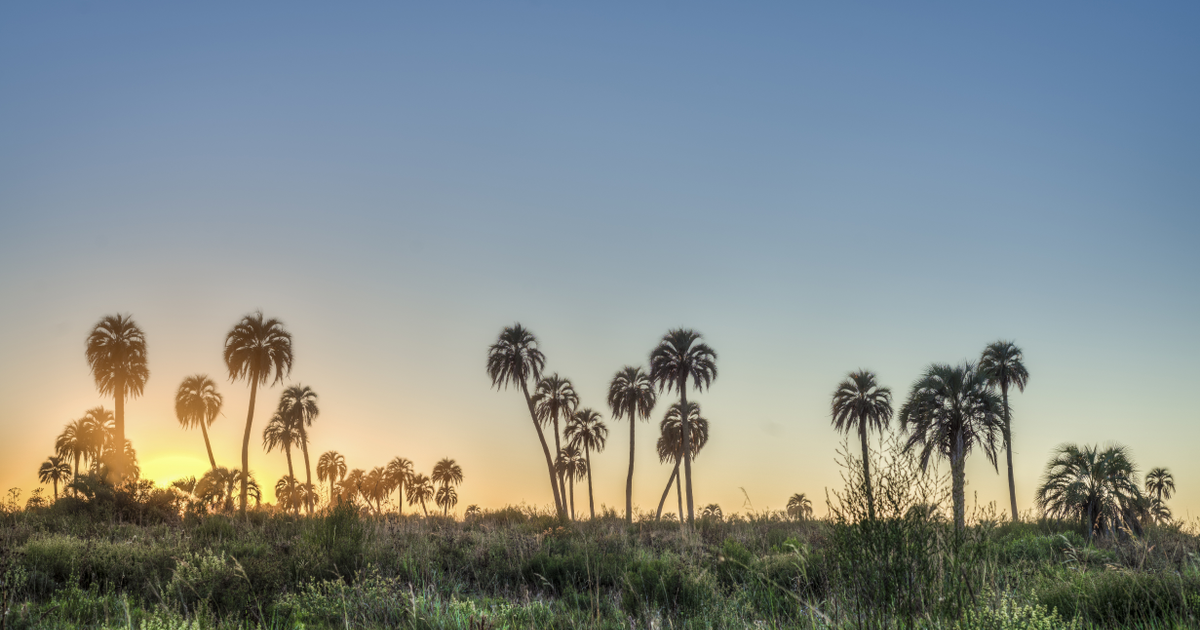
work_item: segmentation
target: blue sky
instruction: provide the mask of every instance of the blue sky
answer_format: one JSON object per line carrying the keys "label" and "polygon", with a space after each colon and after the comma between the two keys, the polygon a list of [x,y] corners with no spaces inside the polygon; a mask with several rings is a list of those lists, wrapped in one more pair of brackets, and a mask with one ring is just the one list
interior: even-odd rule
{"label": "blue sky", "polygon": [[[464,504],[545,503],[538,448],[518,398],[488,390],[482,355],[501,327],[519,319],[542,338],[551,368],[574,379],[587,405],[602,409],[606,381],[623,364],[641,362],[667,327],[700,329],[721,355],[721,377],[700,399],[714,427],[712,444],[698,462],[698,501],[738,508],[744,486],[758,506],[781,507],[790,493],[839,486],[827,411],[829,393],[849,369],[873,368],[900,401],[926,364],[971,359],[991,340],[1012,337],[1024,348],[1033,377],[1016,404],[1018,498],[1024,508],[1051,449],[1061,441],[1127,443],[1143,468],[1164,464],[1177,472],[1180,507],[1200,506],[1188,444],[1200,437],[1190,393],[1196,381],[1200,203],[1200,10],[1184,2],[1134,7],[1107,4],[966,6],[776,5],[361,5],[350,9],[313,3],[207,6],[77,3],[8,5],[0,9],[0,286],[9,306],[0,312],[0,429],[13,437],[0,482],[27,488],[63,423],[99,403],[81,354],[86,331],[104,313],[131,312],[148,332],[152,375],[145,397],[128,405],[130,431],[144,459],[174,457],[162,475],[204,459],[201,444],[173,422],[170,399],[181,377],[200,370],[220,377],[229,402],[213,436],[231,461],[238,451],[247,393],[223,378],[219,343],[237,318],[256,307],[284,320],[297,336],[296,378],[321,392],[327,426],[313,435],[316,450],[337,448],[368,469],[402,453],[426,467],[447,453],[465,465]],[[611,422],[613,447],[596,462],[598,503],[622,504],[625,425]],[[654,426],[639,432],[639,503],[654,504],[669,472],[652,458]],[[1002,480],[979,459],[968,470],[981,501],[1005,500]],[[281,474],[281,457],[258,455],[262,477]],[[348,439],[346,428],[379,438]]]}

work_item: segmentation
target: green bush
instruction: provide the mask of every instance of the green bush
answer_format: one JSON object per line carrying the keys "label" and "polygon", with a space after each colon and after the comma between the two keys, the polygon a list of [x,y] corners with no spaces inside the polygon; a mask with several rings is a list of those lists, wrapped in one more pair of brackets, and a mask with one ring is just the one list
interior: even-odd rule
{"label": "green bush", "polygon": [[700,573],[697,569],[684,564],[680,559],[672,557],[644,561],[634,561],[626,574],[626,583],[622,593],[622,609],[631,615],[643,617],[660,610],[672,615],[690,616],[699,612],[708,600],[715,595],[716,585],[709,575]]}
{"label": "green bush", "polygon": [[1055,609],[1066,618],[1079,617],[1090,623],[1120,627],[1133,627],[1153,624],[1162,620],[1189,619],[1194,623],[1200,615],[1200,576],[1193,574],[1165,573],[1139,573],[1123,570],[1106,570],[1095,572],[1069,571],[1060,572],[1035,589],[1038,603],[1049,609]]}

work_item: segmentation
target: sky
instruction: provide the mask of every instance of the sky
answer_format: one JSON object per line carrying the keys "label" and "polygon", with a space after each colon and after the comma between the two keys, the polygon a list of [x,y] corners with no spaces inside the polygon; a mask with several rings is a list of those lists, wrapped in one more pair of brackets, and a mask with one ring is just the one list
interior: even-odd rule
{"label": "sky", "polygon": [[[827,491],[842,487],[828,405],[835,386],[850,370],[872,369],[900,404],[927,365],[971,361],[993,340],[1012,339],[1024,350],[1030,385],[1012,398],[1017,504],[1028,511],[1050,453],[1062,443],[1127,445],[1142,471],[1165,465],[1177,478],[1176,515],[1200,518],[1200,412],[1194,403],[1200,372],[1200,115],[1200,7],[1191,2],[1011,4],[722,3],[233,3],[201,4],[65,2],[3,4],[0,14],[0,485],[29,492],[63,425],[93,406],[114,404],[98,393],[83,354],[87,332],[105,314],[129,313],[146,333],[151,375],[143,395],[126,403],[126,426],[146,476],[160,482],[205,472],[202,436],[177,424],[172,396],[183,377],[202,372],[217,380],[226,407],[210,431],[218,464],[238,465],[250,388],[230,379],[220,356],[225,335],[243,315],[260,309],[294,334],[295,363],[288,380],[317,390],[322,411],[310,433],[312,455],[337,449],[351,468],[369,469],[404,455],[426,474],[442,457],[454,457],[465,472],[458,506],[551,505],[542,453],[520,394],[492,388],[484,368],[487,349],[504,327],[518,321],[537,335],[551,371],[571,379],[584,404],[606,415],[608,448],[592,457],[595,504],[623,509],[630,426],[605,406],[608,381],[624,365],[641,365],[668,328],[693,327],[719,355],[712,389],[692,395],[711,424],[711,439],[694,464],[695,501],[734,511],[782,509],[792,493],[805,492],[822,515]],[[637,432],[634,505],[653,511],[671,471],[653,453],[666,398]],[[260,433],[284,385],[259,391],[250,466],[266,487],[287,471],[283,455],[261,451]],[[1007,480],[978,453],[966,465],[970,501],[1007,506]]]}

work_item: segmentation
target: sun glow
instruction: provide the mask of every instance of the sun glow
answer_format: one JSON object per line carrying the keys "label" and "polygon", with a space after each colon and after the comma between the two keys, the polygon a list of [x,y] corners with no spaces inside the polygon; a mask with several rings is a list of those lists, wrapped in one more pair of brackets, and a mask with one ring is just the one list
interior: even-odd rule
{"label": "sun glow", "polygon": [[166,486],[178,479],[193,476],[200,478],[209,467],[208,460],[190,455],[170,453],[150,457],[141,463],[141,476],[146,479],[150,479],[158,486]]}

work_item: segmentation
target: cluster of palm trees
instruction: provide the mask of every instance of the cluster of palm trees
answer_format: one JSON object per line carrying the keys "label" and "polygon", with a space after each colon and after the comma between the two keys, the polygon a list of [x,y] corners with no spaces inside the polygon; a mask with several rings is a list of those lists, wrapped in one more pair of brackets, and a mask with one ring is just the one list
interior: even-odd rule
{"label": "cluster of palm trees", "polygon": [[[594,518],[592,494],[590,452],[603,450],[607,432],[599,413],[587,408],[579,408],[579,398],[569,380],[554,374],[544,376],[545,358],[533,333],[518,323],[504,328],[489,350],[485,369],[497,389],[515,385],[522,392],[545,459],[555,508],[560,517],[574,516],[574,481],[586,474],[589,484],[589,507]],[[664,493],[664,500],[672,482],[678,484],[680,463],[683,469],[683,488],[680,493],[681,515],[684,495],[687,503],[687,524],[694,522],[691,466],[693,458],[707,440],[707,421],[700,417],[698,405],[686,401],[689,384],[698,391],[709,387],[717,375],[715,351],[701,341],[701,335],[693,330],[675,329],[668,332],[649,355],[649,373],[640,367],[627,366],[618,371],[609,384],[608,403],[614,419],[628,419],[630,423],[630,454],[626,488],[626,520],[631,523],[636,421],[648,420],[660,393],[678,392],[681,400],[669,410],[660,427],[662,434],[659,443],[660,461],[674,461],[674,470]],[[560,419],[568,422],[568,443],[564,448],[560,434]],[[551,453],[543,427],[553,430],[555,456]],[[569,498],[566,483],[572,481]],[[577,453],[582,446],[584,454],[581,459]]]}
{"label": "cluster of palm trees", "polygon": [[388,501],[392,492],[397,492],[397,513],[402,514],[405,501],[411,506],[420,504],[423,514],[428,515],[426,504],[431,501],[443,509],[443,516],[458,503],[457,486],[463,482],[463,471],[454,459],[444,458],[435,464],[431,476],[415,472],[413,463],[405,457],[396,457],[385,466],[378,466],[369,471],[361,469],[347,470],[344,456],[335,451],[328,451],[319,457],[317,467],[318,480],[329,483],[329,505],[341,503],[356,504],[360,500],[377,514],[384,514],[384,503]]}
{"label": "cluster of palm trees", "polygon": [[52,484],[56,500],[58,496],[58,486],[79,477],[81,465],[85,466],[84,472],[110,477],[119,473],[136,477],[139,473],[136,461],[136,454],[127,440],[123,449],[117,450],[118,441],[113,413],[101,406],[86,411],[80,418],[68,422],[55,441],[55,455],[50,456],[39,467],[39,481]]}

